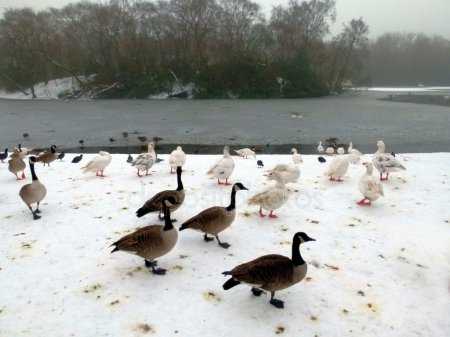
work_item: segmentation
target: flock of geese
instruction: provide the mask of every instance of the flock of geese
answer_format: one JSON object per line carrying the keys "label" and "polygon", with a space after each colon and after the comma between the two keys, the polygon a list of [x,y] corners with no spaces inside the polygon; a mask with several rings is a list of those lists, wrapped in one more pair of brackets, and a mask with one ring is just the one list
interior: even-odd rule
{"label": "flock of geese", "polygon": [[[231,244],[220,240],[219,235],[233,223],[236,217],[236,192],[248,189],[239,181],[232,185],[229,205],[209,207],[182,223],[178,230],[172,225],[176,220],[170,217],[185,201],[185,192],[182,180],[183,167],[186,162],[186,155],[180,146],[170,153],[169,162],[171,173],[176,173],[177,189],[161,191],[145,202],[136,212],[136,217],[142,217],[150,213],[157,213],[164,225],[152,225],[141,228],[121,238],[112,244],[114,252],[120,251],[134,254],[143,258],[147,268],[157,275],[164,275],[166,270],[158,266],[157,259],[165,255],[173,249],[178,240],[178,231],[193,230],[200,232],[205,242],[216,240],[219,246],[227,250]],[[226,290],[242,283],[249,285],[254,296],[259,296],[265,291],[270,292],[270,304],[278,308],[284,308],[284,301],[274,298],[275,292],[289,287],[299,282],[307,275],[307,265],[300,254],[300,244],[315,240],[302,231],[293,236],[291,258],[276,254],[264,255],[246,263],[241,264],[223,274],[230,277],[222,286]],[[248,201],[249,205],[258,205],[260,217],[277,218],[274,212],[283,206],[290,196],[285,184],[297,182],[300,176],[300,166],[303,161],[300,153],[294,148],[292,152],[292,164],[279,164],[267,171],[265,175],[273,184],[265,190],[252,196]],[[368,206],[384,194],[381,182],[388,180],[390,173],[406,169],[393,153],[386,153],[384,141],[377,141],[378,149],[371,162],[364,162],[365,172],[359,180],[358,187],[363,197],[358,203],[361,206]],[[63,153],[58,153],[56,146],[52,145],[47,151],[34,155],[30,155],[28,161],[31,174],[31,183],[25,185],[19,190],[19,195],[36,220],[41,218],[40,204],[47,194],[46,186],[37,177],[35,166],[39,162],[48,166],[56,160],[64,157]],[[350,164],[358,164],[362,155],[350,142],[347,152],[339,147],[323,174],[334,182],[342,182]],[[222,156],[206,173],[216,179],[219,185],[231,185],[230,178],[235,168],[235,162],[230,153],[229,147],[225,145]],[[154,145],[150,143],[147,151],[134,159],[130,155],[127,160],[137,171],[138,176],[148,175],[151,168],[158,160]],[[33,151],[20,145],[13,150],[8,162],[8,170],[19,180],[25,179],[25,158]],[[100,177],[104,177],[104,171],[112,161],[112,156],[107,152],[101,152],[80,169],[85,173],[94,173]],[[254,149],[246,148],[234,151],[243,158],[257,158]],[[324,149],[320,142],[316,151],[333,156],[335,151],[328,148]],[[80,155],[73,158],[72,163],[79,163],[84,157]],[[2,162],[8,158],[8,149],[0,157]],[[379,171],[379,179],[373,175],[373,166]],[[257,160],[257,167],[263,167],[262,160]],[[327,161],[322,157],[317,157],[322,164]]]}

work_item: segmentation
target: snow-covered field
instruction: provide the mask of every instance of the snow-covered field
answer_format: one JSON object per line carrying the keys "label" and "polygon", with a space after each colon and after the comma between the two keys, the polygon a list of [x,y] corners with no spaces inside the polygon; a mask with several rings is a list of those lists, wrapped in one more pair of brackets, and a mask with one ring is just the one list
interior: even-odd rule
{"label": "snow-covered field", "polygon": [[[111,255],[109,244],[138,227],[159,222],[154,214],[137,220],[134,213],[148,197],[161,190],[176,187],[176,175],[170,175],[166,159],[153,167],[153,175],[139,179],[122,155],[114,155],[112,165],[105,170],[106,178],[82,175],[78,165],[70,163],[72,156],[68,154],[64,162],[54,162],[49,169],[37,165],[37,174],[48,189],[41,220],[33,221],[29,212],[18,196],[19,188],[30,179],[18,183],[5,164],[0,164],[0,337],[37,336],[55,337],[72,336],[88,337],[111,336],[310,336],[450,336],[450,154],[405,154],[400,157],[409,170],[393,176],[385,185],[385,197],[377,201],[371,208],[359,207],[354,203],[360,199],[356,183],[365,170],[361,165],[351,167],[343,183],[331,183],[321,174],[325,168],[314,156],[304,156],[300,182],[292,186],[291,200],[278,212],[279,220],[259,219],[256,208],[247,206],[246,199],[264,187],[265,180],[255,161],[236,158],[236,169],[232,180],[241,182],[250,189],[237,194],[238,218],[220,237],[232,245],[227,251],[213,242],[205,243],[198,232],[180,231],[178,244],[172,252],[158,260],[161,267],[168,268],[167,276],[153,275],[144,268],[143,259],[120,252]],[[302,244],[302,255],[309,264],[307,280],[277,294],[277,298],[285,301],[285,310],[280,310],[268,304],[268,296],[254,297],[247,286],[238,286],[226,292],[221,287],[226,278],[220,273],[240,263],[267,253],[290,254],[292,234],[302,230],[318,241]],[[229,203],[230,187],[219,186],[204,174],[218,156],[189,155],[183,178],[187,193],[185,203],[173,216],[181,222],[207,206]],[[290,162],[290,156],[259,156],[267,168],[282,162]],[[82,165],[92,155],[86,155]]]}
{"label": "snow-covered field", "polygon": [[354,88],[354,90],[359,91],[385,92],[403,93],[416,92],[414,93],[436,92],[442,91],[446,92],[450,91],[450,87],[446,86],[433,86],[435,87],[427,86],[419,86],[415,87],[368,87]]}

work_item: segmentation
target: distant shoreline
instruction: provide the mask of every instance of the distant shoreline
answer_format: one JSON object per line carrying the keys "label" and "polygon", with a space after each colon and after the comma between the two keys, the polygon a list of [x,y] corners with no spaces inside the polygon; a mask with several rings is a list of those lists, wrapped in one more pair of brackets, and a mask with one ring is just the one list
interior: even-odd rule
{"label": "distant shoreline", "polygon": [[428,94],[400,94],[394,95],[392,94],[386,97],[378,99],[384,101],[388,101],[402,103],[412,103],[416,104],[435,105],[441,106],[450,107],[450,95],[444,95]]}

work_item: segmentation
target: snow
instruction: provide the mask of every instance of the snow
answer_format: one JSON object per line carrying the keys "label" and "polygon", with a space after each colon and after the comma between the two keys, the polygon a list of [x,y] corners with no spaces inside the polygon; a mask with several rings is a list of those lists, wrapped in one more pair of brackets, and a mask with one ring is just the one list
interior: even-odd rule
{"label": "snow", "polygon": [[[79,89],[79,85],[75,78],[71,77],[64,78],[56,79],[48,81],[48,83],[42,82],[39,83],[34,86],[35,92],[37,99],[58,99],[60,94],[62,93]],[[14,92],[7,92],[0,89],[0,98],[5,99],[13,99],[22,100],[33,99],[29,88],[26,88],[26,92],[30,95],[26,95],[20,91]],[[91,77],[95,75],[88,76],[90,77],[80,76],[81,80],[88,78],[93,78]]]}
{"label": "snow", "polygon": [[446,86],[442,86],[438,87],[437,86],[431,87],[421,87],[417,86],[419,87],[382,87],[354,88],[354,90],[359,91],[363,91],[384,92],[405,93],[420,93],[442,91],[450,91],[450,87]]}
{"label": "snow", "polygon": [[[317,156],[304,155],[300,183],[289,186],[292,192],[289,202],[278,211],[279,220],[259,219],[256,208],[246,205],[247,198],[265,187],[265,179],[255,160],[235,157],[236,167],[232,179],[243,183],[250,191],[239,191],[237,197],[238,216],[234,224],[220,236],[232,246],[226,251],[215,242],[205,243],[199,233],[187,230],[179,233],[179,240],[174,250],[159,260],[160,267],[169,268],[166,276],[153,275],[144,268],[142,259],[122,252],[110,254],[110,243],[138,227],[159,222],[155,214],[137,219],[134,212],[148,198],[159,190],[176,187],[176,177],[169,173],[168,155],[161,155],[164,161],[154,166],[152,175],[140,179],[126,161],[126,155],[113,155],[112,165],[105,170],[106,179],[82,174],[80,168],[92,155],[86,155],[81,164],[71,164],[72,155],[66,155],[65,161],[52,163],[50,169],[37,165],[37,174],[48,189],[41,220],[35,221],[18,196],[19,188],[30,179],[18,183],[5,164],[0,164],[0,215],[1,219],[0,270],[0,336],[206,336],[426,336],[450,336],[450,214],[448,204],[450,197],[450,153],[401,155],[408,171],[394,175],[385,185],[385,197],[375,202],[371,208],[359,207],[354,203],[360,199],[357,183],[364,170],[363,165],[352,165],[343,183],[331,183],[322,175],[326,167],[317,161]],[[285,310],[280,310],[268,304],[268,296],[253,297],[247,286],[238,286],[228,291],[221,289],[226,279],[221,272],[266,253],[290,254],[292,235],[301,230],[318,240],[301,245],[302,255],[309,264],[307,280],[277,293],[277,298],[285,301]],[[208,206],[229,204],[230,187],[219,186],[204,173],[220,156],[188,155],[183,180],[187,193],[184,205],[173,214],[178,226],[186,219]],[[266,168],[291,161],[291,156],[261,155]]]}

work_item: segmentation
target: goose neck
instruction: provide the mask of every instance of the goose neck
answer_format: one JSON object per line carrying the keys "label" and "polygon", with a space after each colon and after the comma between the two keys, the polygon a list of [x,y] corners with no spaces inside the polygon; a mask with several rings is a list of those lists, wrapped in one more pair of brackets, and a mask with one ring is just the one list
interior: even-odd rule
{"label": "goose neck", "polygon": [[296,237],[297,238],[294,238],[292,245],[292,261],[295,266],[299,266],[304,264],[305,262],[302,257],[300,251],[300,239]]}

